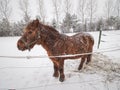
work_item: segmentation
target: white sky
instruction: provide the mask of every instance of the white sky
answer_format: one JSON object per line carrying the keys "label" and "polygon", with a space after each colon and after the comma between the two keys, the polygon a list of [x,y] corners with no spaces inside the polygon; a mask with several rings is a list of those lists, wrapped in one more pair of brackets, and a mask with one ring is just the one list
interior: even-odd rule
{"label": "white sky", "polygon": [[[13,12],[12,10],[12,14],[10,20],[12,21],[21,20],[22,16],[21,18],[22,14],[21,11],[19,9],[19,5],[18,1],[20,0],[11,0],[12,2],[11,3]],[[54,13],[51,0],[44,0],[45,4],[46,14],[47,15],[46,18],[47,21],[51,21],[54,17]],[[37,14],[38,12],[36,3],[37,4],[37,2],[36,2],[37,0],[29,0],[30,6],[30,11],[31,9],[30,13],[33,19],[34,18],[36,18],[34,17],[39,14]],[[98,2],[98,6],[97,15],[95,15],[99,17],[103,16],[103,12],[105,12],[103,10],[104,4],[106,0],[97,0]],[[77,0],[71,0],[73,5],[74,5],[74,7],[72,11],[73,11],[73,14],[74,12],[77,7],[76,3],[77,5]]]}

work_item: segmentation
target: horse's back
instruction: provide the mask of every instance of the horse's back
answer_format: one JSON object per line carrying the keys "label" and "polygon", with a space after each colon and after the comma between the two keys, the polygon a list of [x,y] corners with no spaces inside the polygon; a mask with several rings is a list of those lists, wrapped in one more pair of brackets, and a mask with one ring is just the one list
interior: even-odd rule
{"label": "horse's back", "polygon": [[[87,52],[92,52],[93,47],[94,43],[94,39],[91,34],[82,32],[77,34],[76,34],[70,37],[73,39],[73,43],[76,44],[77,48],[80,48],[80,52],[83,52],[81,53],[85,52],[84,53]],[[83,49],[83,50],[82,51],[82,49]]]}
{"label": "horse's back", "polygon": [[72,36],[71,36],[75,41],[76,39],[80,41],[77,42],[83,42],[87,44],[87,43],[91,43],[89,44],[94,45],[94,39],[91,34],[85,32],[81,32],[76,34]]}
{"label": "horse's back", "polygon": [[53,47],[54,47],[53,53],[56,55],[67,54],[78,54],[83,53],[92,52],[93,44],[94,44],[94,40],[92,36],[88,33],[79,33],[72,36],[68,36],[63,34],[61,34],[61,36],[55,43]]}

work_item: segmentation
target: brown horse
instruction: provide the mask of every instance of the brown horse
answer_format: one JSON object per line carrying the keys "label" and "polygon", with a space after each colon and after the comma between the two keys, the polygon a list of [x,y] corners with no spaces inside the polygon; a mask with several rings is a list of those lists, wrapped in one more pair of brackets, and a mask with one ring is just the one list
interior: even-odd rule
{"label": "brown horse", "polygon": [[[79,33],[75,35],[71,36],[67,36],[63,34],[61,34],[56,30],[53,27],[40,23],[38,19],[36,19],[29,23],[24,30],[24,33],[22,37],[18,40],[17,45],[18,49],[23,51],[28,49],[29,50],[33,48],[35,44],[37,44],[42,45],[42,46],[47,52],[48,56],[54,56],[65,55],[86,53],[91,53],[93,49],[94,41],[93,37],[90,34],[86,33]],[[87,59],[86,64],[90,62],[91,60],[91,54],[87,55],[81,55],[70,57],[72,56],[62,57],[49,57],[52,61],[54,65],[54,72],[53,76],[58,78],[60,73],[60,78],[58,79],[62,82],[63,82],[65,78],[64,71],[64,60],[67,59],[72,59],[81,58],[81,62],[78,68],[79,71],[82,68],[85,61],[85,59]]]}

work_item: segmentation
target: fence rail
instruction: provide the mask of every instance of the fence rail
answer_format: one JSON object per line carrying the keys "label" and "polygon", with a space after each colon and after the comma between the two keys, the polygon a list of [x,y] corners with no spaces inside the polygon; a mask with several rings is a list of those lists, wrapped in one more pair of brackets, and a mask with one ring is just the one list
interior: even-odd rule
{"label": "fence rail", "polygon": [[9,56],[5,55],[7,56],[3,55],[3,57],[1,54],[0,58],[14,58],[23,59],[28,58],[26,59],[39,58],[53,58],[66,57],[73,57],[82,55],[86,55],[98,53],[103,53],[107,52],[116,51],[120,50],[120,48],[116,48],[114,49],[104,50],[96,51],[88,53],[74,54],[63,55],[49,56],[45,55],[33,56]]}

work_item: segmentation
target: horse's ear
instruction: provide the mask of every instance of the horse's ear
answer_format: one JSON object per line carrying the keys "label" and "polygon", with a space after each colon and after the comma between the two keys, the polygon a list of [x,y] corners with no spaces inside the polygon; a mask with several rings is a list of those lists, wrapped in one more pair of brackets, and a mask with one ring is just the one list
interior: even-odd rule
{"label": "horse's ear", "polygon": [[39,19],[37,17],[35,21],[38,22],[39,22]]}
{"label": "horse's ear", "polygon": [[34,25],[37,27],[39,24],[39,20],[37,19],[35,20],[34,21]]}

